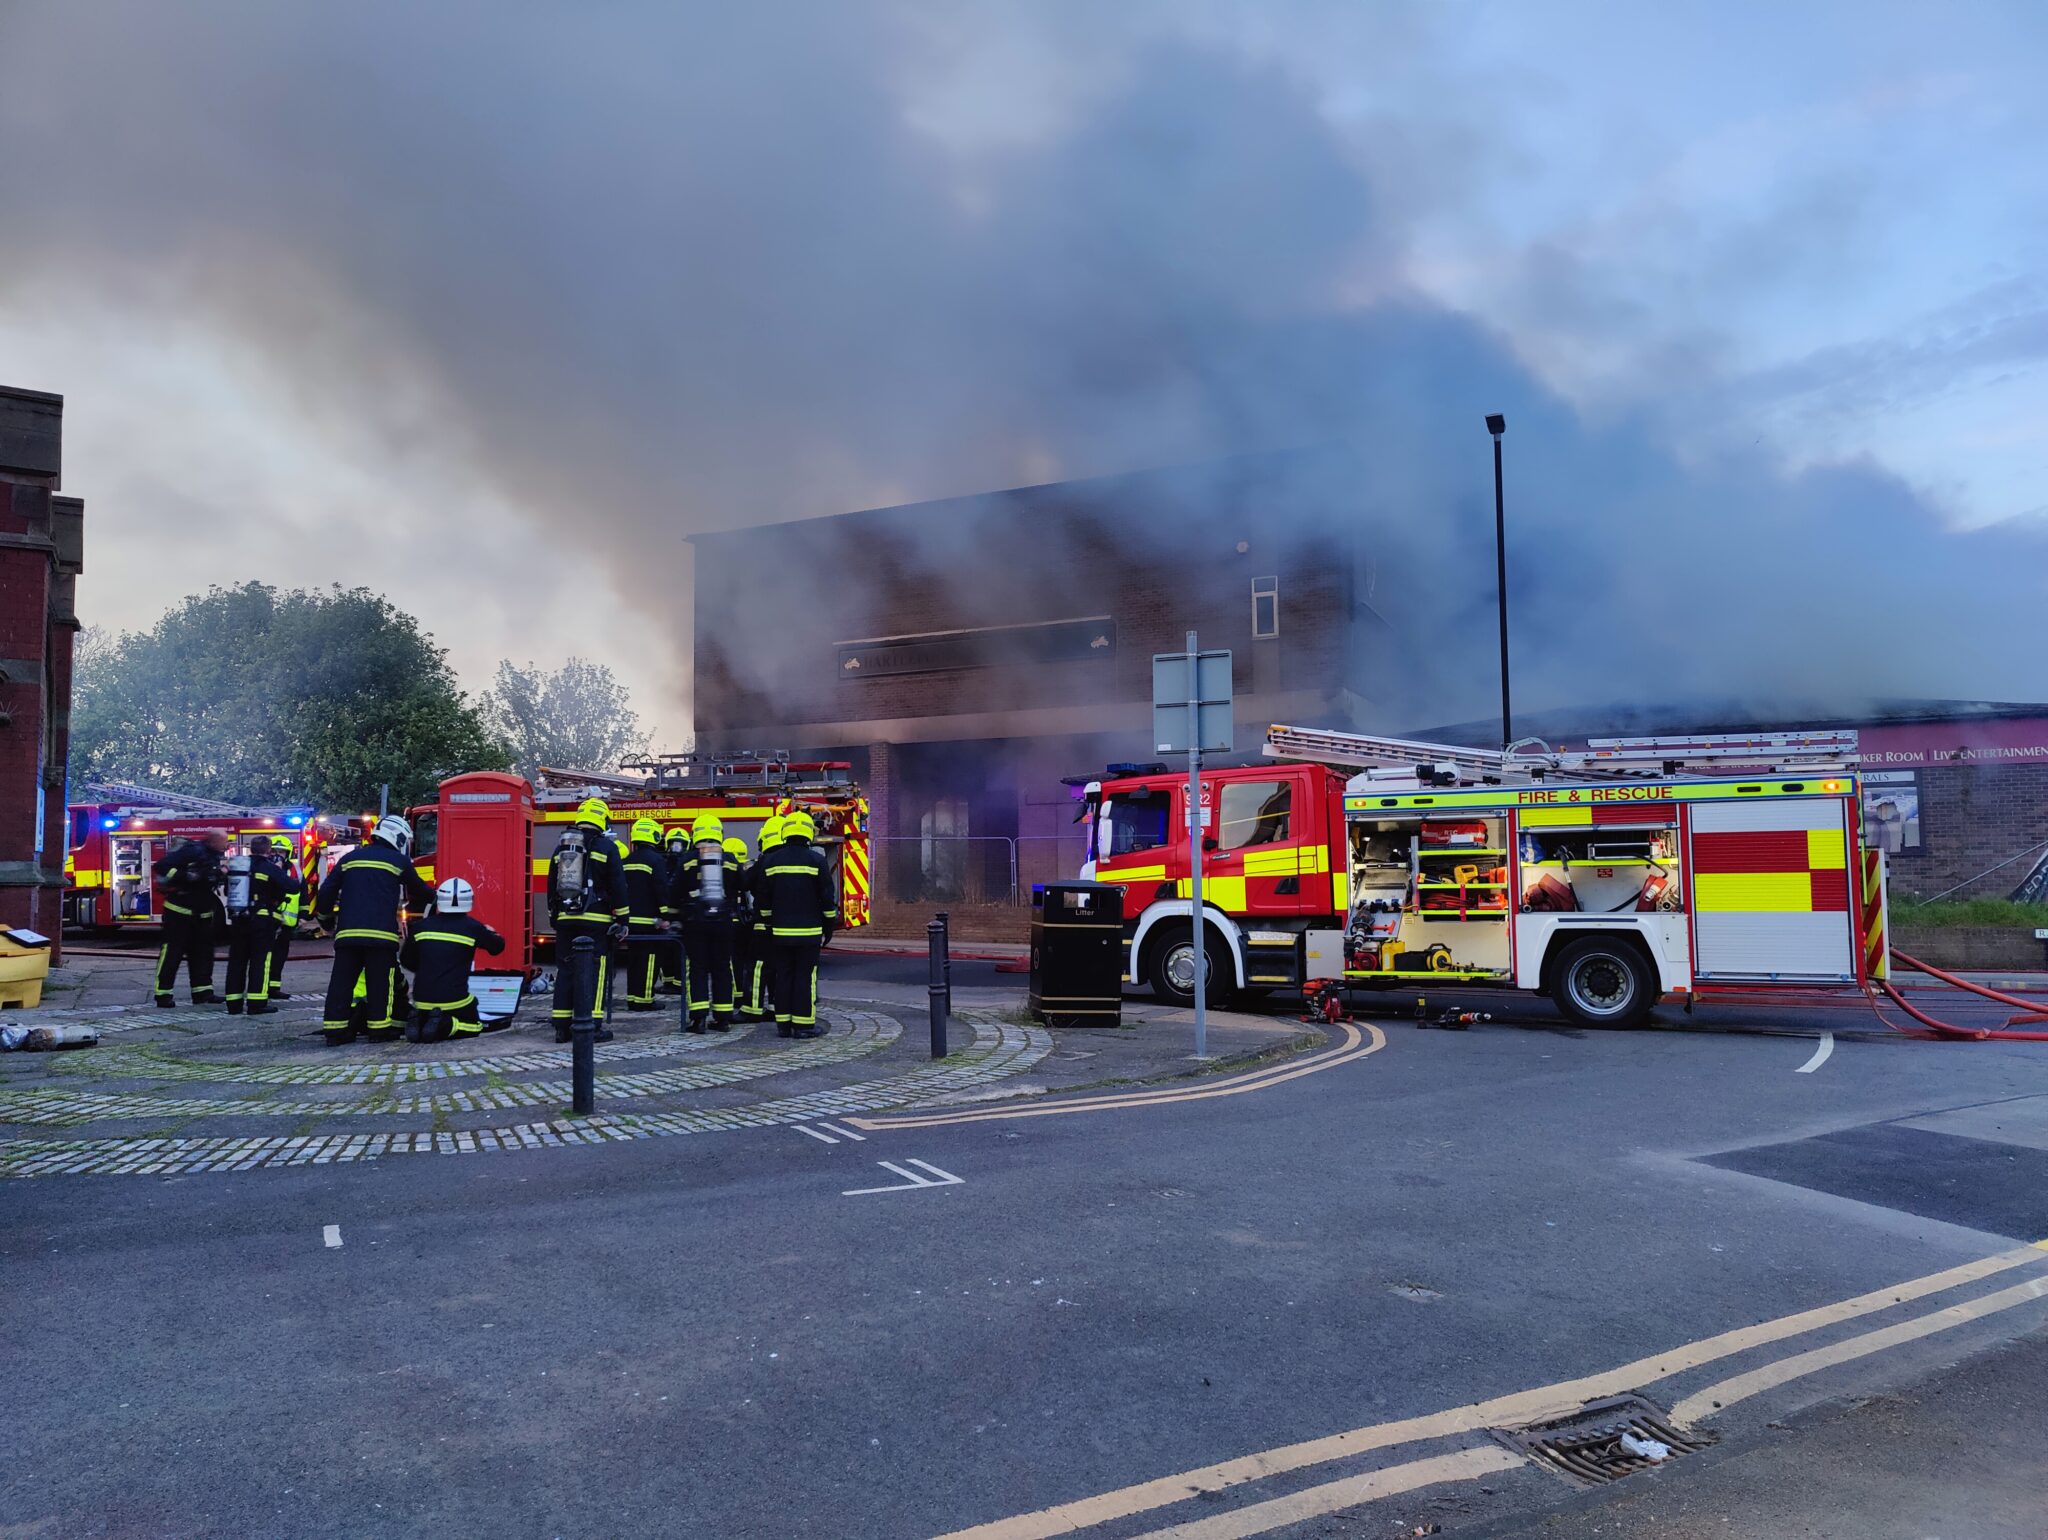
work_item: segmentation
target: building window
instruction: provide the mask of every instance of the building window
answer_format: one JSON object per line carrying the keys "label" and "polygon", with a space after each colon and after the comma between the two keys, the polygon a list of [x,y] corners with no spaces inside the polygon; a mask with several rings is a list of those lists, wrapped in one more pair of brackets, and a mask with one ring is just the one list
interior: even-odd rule
{"label": "building window", "polygon": [[1252,579],[1252,631],[1255,639],[1274,639],[1279,635],[1278,576],[1265,576]]}
{"label": "building window", "polygon": [[1260,845],[1283,843],[1290,839],[1291,784],[1285,781],[1227,782],[1221,788],[1220,815],[1213,833],[1220,851],[1232,851]]}

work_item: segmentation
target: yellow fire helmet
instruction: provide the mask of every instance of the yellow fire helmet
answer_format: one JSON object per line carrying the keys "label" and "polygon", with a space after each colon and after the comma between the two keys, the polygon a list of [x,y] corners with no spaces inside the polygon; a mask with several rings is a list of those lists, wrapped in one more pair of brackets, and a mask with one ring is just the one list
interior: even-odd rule
{"label": "yellow fire helmet", "polygon": [[743,866],[751,859],[745,841],[737,836],[724,838],[723,848],[733,861]]}
{"label": "yellow fire helmet", "polygon": [[581,824],[591,824],[601,828],[607,828],[611,821],[611,811],[607,802],[600,798],[593,797],[582,801],[577,811],[577,822]]}
{"label": "yellow fire helmet", "polygon": [[812,817],[806,812],[799,810],[786,816],[783,825],[782,833],[784,839],[801,838],[807,840],[814,839],[817,831]]}
{"label": "yellow fire helmet", "polygon": [[632,827],[631,836],[633,842],[654,845],[660,844],[662,839],[662,828],[656,820],[643,817],[635,821]]}
{"label": "yellow fire helmet", "polygon": [[762,824],[759,839],[759,849],[765,852],[781,842],[786,819],[784,814],[771,814]]}
{"label": "yellow fire helmet", "polygon": [[718,841],[723,839],[723,822],[715,815],[707,812],[698,814],[691,827],[691,838],[693,842]]}

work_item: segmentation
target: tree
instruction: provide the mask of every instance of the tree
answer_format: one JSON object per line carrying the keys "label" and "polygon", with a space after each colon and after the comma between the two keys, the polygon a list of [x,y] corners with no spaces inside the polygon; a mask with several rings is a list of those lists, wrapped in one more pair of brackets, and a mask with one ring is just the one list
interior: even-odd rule
{"label": "tree", "polygon": [[516,770],[531,780],[541,767],[611,770],[622,760],[647,752],[639,721],[629,704],[628,693],[605,666],[572,656],[556,672],[546,672],[529,662],[523,669],[508,660],[500,664],[493,687],[478,700],[484,723],[509,746]]}
{"label": "tree", "polygon": [[381,785],[389,783],[393,806],[427,800],[440,780],[459,771],[506,768],[508,755],[457,687],[444,653],[411,617],[367,589],[282,590],[254,582],[190,597],[150,629],[109,639],[95,631],[75,676],[71,772],[73,780],[112,779],[254,805],[308,805],[333,811],[375,807]]}

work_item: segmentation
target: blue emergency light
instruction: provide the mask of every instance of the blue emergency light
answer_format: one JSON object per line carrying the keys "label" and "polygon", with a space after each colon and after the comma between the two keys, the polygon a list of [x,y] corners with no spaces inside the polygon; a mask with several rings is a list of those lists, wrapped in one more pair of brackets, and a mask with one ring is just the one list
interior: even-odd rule
{"label": "blue emergency light", "polygon": [[299,814],[289,814],[285,820],[287,825],[294,828],[300,827],[304,824],[305,820],[304,816]]}
{"label": "blue emergency light", "polygon": [[109,817],[105,817],[102,821],[102,826],[104,830],[114,830],[118,825],[118,819]]}

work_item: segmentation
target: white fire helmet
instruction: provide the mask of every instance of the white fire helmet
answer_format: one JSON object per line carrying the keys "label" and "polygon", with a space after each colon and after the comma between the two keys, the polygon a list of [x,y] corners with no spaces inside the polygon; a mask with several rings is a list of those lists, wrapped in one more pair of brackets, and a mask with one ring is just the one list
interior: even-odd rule
{"label": "white fire helmet", "polygon": [[413,830],[408,821],[397,815],[388,815],[381,818],[374,827],[373,836],[393,846],[402,854],[409,853],[413,838]]}
{"label": "white fire helmet", "polygon": [[474,889],[468,882],[460,878],[452,877],[441,882],[436,890],[436,911],[445,915],[465,914],[472,911],[474,900]]}

